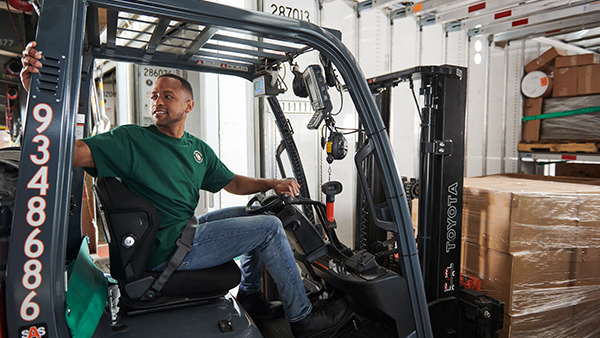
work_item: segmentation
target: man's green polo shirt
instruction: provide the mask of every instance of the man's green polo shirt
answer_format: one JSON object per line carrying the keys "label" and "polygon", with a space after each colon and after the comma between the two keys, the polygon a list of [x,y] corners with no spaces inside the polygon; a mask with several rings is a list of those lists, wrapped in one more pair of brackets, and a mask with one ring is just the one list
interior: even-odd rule
{"label": "man's green polo shirt", "polygon": [[206,143],[186,132],[181,139],[171,137],[162,133],[153,125],[146,127],[135,125],[124,125],[116,128],[109,132],[97,135],[82,140],[90,147],[96,168],[85,168],[87,172],[96,177],[120,177],[131,191],[148,199],[157,210],[160,218],[160,226],[147,267],[152,268],[167,260],[176,248],[176,242],[190,217],[194,214],[199,198],[199,189],[215,193],[223,188],[233,179],[234,175],[219,159]]}

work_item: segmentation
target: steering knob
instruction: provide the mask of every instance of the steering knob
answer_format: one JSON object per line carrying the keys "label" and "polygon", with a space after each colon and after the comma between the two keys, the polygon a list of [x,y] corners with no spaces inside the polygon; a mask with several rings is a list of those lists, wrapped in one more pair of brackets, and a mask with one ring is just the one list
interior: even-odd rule
{"label": "steering knob", "polygon": [[335,195],[336,195],[342,192],[342,184],[337,181],[330,181],[322,184],[322,191],[326,196],[326,213],[327,219],[331,222],[335,222],[334,215],[334,207]]}

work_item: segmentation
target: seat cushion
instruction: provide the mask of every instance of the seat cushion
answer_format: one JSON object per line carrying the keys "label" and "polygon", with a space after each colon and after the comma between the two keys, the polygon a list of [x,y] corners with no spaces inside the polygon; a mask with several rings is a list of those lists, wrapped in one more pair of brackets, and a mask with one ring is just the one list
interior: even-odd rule
{"label": "seat cushion", "polygon": [[[240,283],[241,277],[240,271],[236,263],[232,260],[222,265],[216,267],[200,270],[178,270],[173,273],[161,290],[161,295],[165,296],[174,297],[185,296],[183,297],[206,298],[216,297],[224,295],[231,289],[235,287]],[[157,278],[161,272],[154,272],[148,271],[147,275]]]}

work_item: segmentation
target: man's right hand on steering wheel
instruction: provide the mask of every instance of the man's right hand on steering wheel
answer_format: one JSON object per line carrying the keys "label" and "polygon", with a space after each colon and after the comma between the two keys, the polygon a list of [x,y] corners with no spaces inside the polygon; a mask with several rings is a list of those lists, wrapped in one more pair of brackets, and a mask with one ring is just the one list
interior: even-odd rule
{"label": "man's right hand on steering wheel", "polygon": [[297,196],[299,194],[299,190],[300,186],[293,178],[285,178],[287,179],[278,180],[277,184],[273,189],[277,195],[282,195],[280,194],[284,193],[293,197]]}

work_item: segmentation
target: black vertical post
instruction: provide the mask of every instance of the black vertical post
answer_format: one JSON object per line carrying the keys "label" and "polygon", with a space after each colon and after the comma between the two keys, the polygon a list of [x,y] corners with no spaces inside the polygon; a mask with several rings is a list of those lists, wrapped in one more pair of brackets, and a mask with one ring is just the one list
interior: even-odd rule
{"label": "black vertical post", "polygon": [[[439,210],[435,215],[431,212],[434,204],[434,196],[436,193],[435,178],[440,176],[440,173],[435,172],[436,156],[433,151],[427,148],[433,147],[436,137],[435,133],[437,125],[436,120],[437,114],[435,101],[437,100],[437,89],[436,85],[437,76],[433,75],[424,75],[421,79],[421,85],[420,94],[424,96],[424,106],[421,110],[422,121],[421,128],[419,179],[420,183],[419,212],[418,246],[421,265],[425,282],[425,288],[428,302],[430,302],[436,293],[437,283],[431,283],[432,278],[430,269],[426,269],[426,267],[434,267],[436,262],[432,261],[438,257],[435,253],[431,254],[432,249],[429,247],[439,236],[434,225],[435,221],[434,218],[438,216]],[[433,274],[436,274],[437,268],[433,268]]]}
{"label": "black vertical post", "polygon": [[81,70],[81,57],[86,6],[82,0],[44,0],[37,33],[38,49],[43,52],[42,67],[39,74],[33,74],[28,103],[17,194],[19,202],[15,207],[6,282],[7,329],[9,337],[21,337],[21,331],[35,327],[39,331],[43,327],[47,337],[70,337],[65,318],[65,255],[70,199],[75,117],[77,109]]}
{"label": "black vertical post", "polygon": [[421,94],[424,95],[423,120],[420,156],[421,161],[420,176],[418,247],[426,293],[431,318],[437,319],[433,322],[433,332],[436,337],[457,337],[458,327],[458,307],[460,264],[460,249],[462,218],[462,206],[464,163],[464,142],[466,91],[466,69],[453,67],[460,74],[461,78],[446,76],[439,74],[423,74],[421,78]]}
{"label": "black vertical post", "polygon": [[[67,262],[72,260],[78,255],[82,237],[81,225],[82,201],[85,173],[83,168],[73,168],[72,185],[72,189],[71,193],[72,199],[72,204],[70,210],[70,215],[67,240],[67,247],[66,256]],[[82,133],[75,136],[78,137],[87,137],[88,125],[90,118],[90,95],[92,95],[93,67],[93,58],[90,51],[86,51],[82,57],[82,67],[79,98],[79,103],[77,113],[77,133]]]}
{"label": "black vertical post", "polygon": [[[299,153],[293,138],[293,132],[289,123],[282,110],[277,97],[269,97],[267,101],[274,115],[276,124],[279,131],[290,161],[295,179],[300,186],[300,196],[310,198],[310,195],[306,178]],[[312,205],[304,205],[303,210],[306,216],[313,222],[315,221]]]}
{"label": "black vertical post", "polygon": [[[466,69],[453,66],[421,66],[367,79],[373,94],[383,89],[389,90],[400,82],[421,79],[420,93],[424,98],[421,126],[419,179],[418,242],[418,259],[420,263],[424,289],[427,302],[433,335],[437,337],[457,337],[458,332],[460,251],[464,154],[464,137],[466,94]],[[404,233],[407,241],[413,237]],[[357,189],[359,200],[362,192]],[[366,175],[371,175],[367,166]]]}
{"label": "black vertical post", "polygon": [[[373,243],[377,241],[381,242],[386,241],[388,232],[374,225],[372,219],[365,214],[368,213],[366,203],[364,199],[364,192],[360,184],[357,187],[357,197],[356,204],[357,216],[355,220],[355,249],[364,249],[372,253]],[[364,173],[367,179],[374,203],[378,204],[386,200],[384,188],[381,182],[380,171],[375,168],[375,162],[372,157],[368,157],[363,164]],[[375,95],[375,101],[380,113],[383,123],[389,134],[391,111],[391,86],[385,88]],[[365,141],[364,136],[359,142],[358,149]]]}

